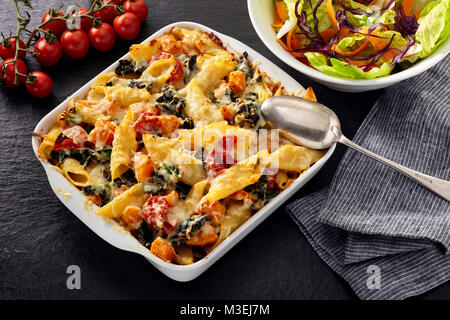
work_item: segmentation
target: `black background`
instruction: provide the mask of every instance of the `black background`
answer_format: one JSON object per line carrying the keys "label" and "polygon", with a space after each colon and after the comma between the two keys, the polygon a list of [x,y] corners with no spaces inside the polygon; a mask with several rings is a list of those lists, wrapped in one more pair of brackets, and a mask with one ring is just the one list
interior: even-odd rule
{"label": "black background", "polygon": [[[137,298],[160,299],[351,299],[356,297],[348,285],[327,266],[312,249],[293,221],[285,214],[284,205],[200,277],[188,283],[180,283],[167,278],[142,257],[116,249],[97,236],[63,206],[52,192],[43,169],[32,152],[30,133],[40,119],[72,93],[124,54],[132,42],[118,41],[113,50],[107,53],[99,53],[91,49],[88,56],[76,62],[65,57],[56,67],[44,69],[54,80],[53,95],[43,100],[32,99],[23,88],[12,90],[0,89],[0,298],[7,299],[122,299]],[[383,90],[358,94],[333,91],[308,79],[276,58],[258,38],[249,20],[246,0],[145,0],[149,7],[149,16],[135,42],[140,42],[165,25],[179,21],[191,21],[200,23],[242,41],[284,69],[305,87],[313,86],[319,101],[331,107],[341,120],[344,133],[351,138],[377,99],[383,95]],[[329,184],[345,149],[339,146],[335,153],[319,174],[291,199],[298,198],[320,189]],[[0,5],[0,29],[4,34],[16,29],[15,13],[12,0],[1,0]],[[34,10],[29,10],[35,26],[49,6],[60,7],[61,0],[40,1],[33,0]],[[73,264],[81,267],[81,290],[66,289],[67,267]],[[425,299],[450,299],[450,282],[419,297]],[[28,57],[27,64],[33,71],[41,68]],[[91,2],[84,0],[76,2],[86,8]]]}

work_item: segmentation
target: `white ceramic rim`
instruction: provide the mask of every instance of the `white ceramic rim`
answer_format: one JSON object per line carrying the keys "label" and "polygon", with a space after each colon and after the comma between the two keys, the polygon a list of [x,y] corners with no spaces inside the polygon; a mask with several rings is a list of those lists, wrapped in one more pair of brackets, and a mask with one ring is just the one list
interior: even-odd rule
{"label": "white ceramic rim", "polygon": [[262,0],[247,0],[248,10],[251,22],[258,36],[271,52],[284,62],[293,68],[315,79],[322,81],[339,85],[350,86],[387,86],[414,76],[419,74],[427,70],[435,65],[445,57],[450,51],[450,36],[433,54],[417,63],[409,68],[394,74],[374,79],[347,79],[335,77],[325,74],[315,69],[309,67],[300,62],[293,57],[275,41],[271,41],[272,37],[276,39],[275,32],[269,35],[264,33],[258,23],[259,17],[257,16],[255,7]]}
{"label": "white ceramic rim", "polygon": [[[262,209],[256,213],[204,258],[190,265],[179,265],[168,263],[151,254],[149,250],[143,246],[132,236],[128,233],[117,232],[117,223],[106,221],[95,214],[96,205],[88,209],[84,204],[84,197],[81,191],[71,184],[64,176],[48,163],[39,158],[37,151],[39,147],[40,139],[34,136],[32,140],[32,146],[36,156],[43,166],[45,170],[52,189],[65,206],[94,232],[110,244],[122,250],[138,253],[143,256],[168,277],[178,281],[190,281],[201,274],[265,219],[275,210],[315,175],[330,157],[335,149],[334,144],[320,160],[307,170],[288,188],[281,193]],[[250,61],[257,61],[261,63],[259,67],[275,80],[281,81],[289,90],[294,92],[304,88],[278,67],[258,53],[241,42],[200,24],[189,22],[176,22],[161,29],[142,42],[162,36],[175,27],[180,27],[192,29],[197,28],[207,32],[214,32],[223,42],[225,47],[231,51],[237,50],[248,51]],[[55,121],[58,114],[65,110],[70,99],[77,97],[83,97],[86,93],[96,76],[50,112],[36,125],[35,132],[44,134]],[[99,74],[114,70],[118,64],[118,60]],[[72,193],[68,199],[64,199],[64,193]],[[119,59],[129,59],[128,53]]]}

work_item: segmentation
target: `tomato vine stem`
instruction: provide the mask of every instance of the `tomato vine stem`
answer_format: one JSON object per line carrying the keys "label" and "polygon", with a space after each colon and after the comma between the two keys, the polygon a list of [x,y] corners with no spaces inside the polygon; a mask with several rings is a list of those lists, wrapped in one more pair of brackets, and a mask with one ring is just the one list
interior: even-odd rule
{"label": "tomato vine stem", "polygon": [[[15,35],[11,35],[7,37],[3,37],[2,43],[3,45],[10,44],[11,39],[16,38],[16,46],[13,60],[10,61],[3,64],[0,72],[5,73],[8,64],[14,63],[14,68],[15,72],[13,84],[17,84],[18,76],[22,76],[32,78],[32,74],[26,75],[18,72],[17,62],[20,50],[21,51],[29,52],[33,57],[37,57],[33,51],[29,49],[32,44],[34,38],[41,33],[51,33],[51,31],[43,29],[46,25],[56,21],[66,21],[70,18],[75,19],[80,19],[86,17],[90,18],[94,21],[100,19],[94,14],[108,7],[114,7],[116,13],[120,14],[124,12],[123,8],[114,4],[112,4],[113,0],[110,0],[105,3],[101,0],[94,0],[92,3],[88,12],[81,14],[74,12],[67,12],[63,15],[50,15],[48,20],[40,24],[31,31],[27,28],[31,20],[31,17],[27,11],[25,17],[21,12],[19,6],[19,2],[21,2],[32,10],[31,0],[13,0],[14,6],[16,12],[17,26]],[[24,48],[20,48],[20,38],[23,31],[29,35]],[[61,11],[50,8],[48,12],[51,13],[59,12]]]}

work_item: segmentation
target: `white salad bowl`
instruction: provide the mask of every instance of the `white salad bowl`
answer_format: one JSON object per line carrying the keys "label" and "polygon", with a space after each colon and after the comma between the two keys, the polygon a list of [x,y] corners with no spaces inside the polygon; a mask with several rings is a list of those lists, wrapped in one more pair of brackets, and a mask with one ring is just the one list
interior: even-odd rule
{"label": "white salad bowl", "polygon": [[415,76],[427,70],[432,67],[444,58],[450,51],[450,38],[444,43],[431,55],[415,64],[409,68],[397,73],[375,79],[359,80],[339,78],[325,74],[302,63],[289,54],[277,41],[276,34],[271,25],[274,18],[274,0],[247,0],[249,15],[254,28],[256,32],[265,45],[279,58],[287,64],[305,75],[326,86],[340,91],[351,92],[361,92],[379,89],[390,86],[398,82]]}
{"label": "white salad bowl", "polygon": [[[332,146],[320,160],[307,170],[288,188],[282,192],[268,204],[256,213],[247,221],[204,258],[193,264],[184,266],[168,263],[151,254],[149,250],[143,246],[130,234],[114,221],[108,221],[95,214],[97,206],[89,205],[82,193],[65,178],[58,168],[39,158],[37,151],[40,143],[40,137],[33,136],[32,141],[33,151],[45,169],[51,187],[57,196],[68,209],[99,236],[112,245],[120,249],[136,253],[141,255],[168,277],[178,281],[189,281],[200,275],[271,214],[277,208],[311,179],[322,167],[334,151],[336,145]],[[163,28],[144,41],[148,41],[168,33],[173,27],[180,27],[192,29],[197,28],[207,32],[213,32],[221,39],[228,50],[236,52],[247,52],[250,60],[262,63],[258,66],[269,75],[272,79],[281,81],[289,91],[295,92],[304,88],[278,67],[262,56],[244,44],[236,40],[200,24],[189,22],[177,22]],[[34,131],[41,134],[45,134],[50,126],[54,124],[58,115],[66,109],[70,100],[77,97],[85,97],[94,79],[82,87],[43,118],[37,125]],[[117,61],[101,73],[112,71],[118,66]],[[129,59],[129,54],[125,54],[121,59]]]}

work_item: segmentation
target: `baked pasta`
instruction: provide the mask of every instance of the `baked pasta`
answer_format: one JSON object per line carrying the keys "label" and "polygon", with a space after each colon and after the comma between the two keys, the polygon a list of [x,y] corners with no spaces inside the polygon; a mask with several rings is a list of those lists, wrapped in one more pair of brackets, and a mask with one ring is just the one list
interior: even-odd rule
{"label": "baked pasta", "polygon": [[[249,61],[246,53],[240,54],[227,51],[216,35],[198,30],[175,28],[169,33],[152,41],[130,47],[131,60],[121,60],[114,72],[104,73],[95,79],[86,97],[73,100],[42,139],[38,154],[58,168],[71,183],[84,192],[87,198],[99,207],[95,212],[106,219],[113,219],[123,226],[144,246],[162,260],[183,265],[192,264],[206,255],[320,158],[325,153],[295,145],[277,134],[263,118],[260,111],[262,101],[274,95],[289,94],[279,82],[274,81]],[[303,96],[314,98],[312,90],[308,89]]]}

